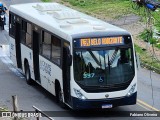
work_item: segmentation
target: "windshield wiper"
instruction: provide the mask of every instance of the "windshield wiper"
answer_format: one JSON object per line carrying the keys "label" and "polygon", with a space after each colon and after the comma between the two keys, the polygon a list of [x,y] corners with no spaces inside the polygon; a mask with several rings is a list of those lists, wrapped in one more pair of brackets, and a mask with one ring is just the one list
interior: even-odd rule
{"label": "windshield wiper", "polygon": [[110,61],[109,59],[110,65],[112,65],[116,57],[118,50],[119,49],[115,50],[111,57]]}
{"label": "windshield wiper", "polygon": [[101,63],[96,57],[93,53],[92,51],[88,50],[90,54],[98,65],[101,66]]}
{"label": "windshield wiper", "polygon": [[110,72],[110,68],[111,62],[110,64],[109,54],[108,56],[108,62],[109,74]]}

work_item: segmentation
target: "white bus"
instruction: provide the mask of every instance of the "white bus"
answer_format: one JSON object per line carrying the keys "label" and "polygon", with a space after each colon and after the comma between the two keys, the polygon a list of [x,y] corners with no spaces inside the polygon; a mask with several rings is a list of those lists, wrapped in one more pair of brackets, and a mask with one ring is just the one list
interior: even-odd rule
{"label": "white bus", "polygon": [[135,53],[131,34],[125,30],[105,22],[57,3],[30,3],[26,4],[10,5],[9,20],[10,50],[10,55],[11,59],[16,66],[24,72],[28,84],[32,84],[33,81],[36,82],[52,94],[56,96],[57,101],[59,101],[60,105],[66,105],[73,109],[113,108],[117,106],[130,105],[136,104],[137,92],[137,74]]}

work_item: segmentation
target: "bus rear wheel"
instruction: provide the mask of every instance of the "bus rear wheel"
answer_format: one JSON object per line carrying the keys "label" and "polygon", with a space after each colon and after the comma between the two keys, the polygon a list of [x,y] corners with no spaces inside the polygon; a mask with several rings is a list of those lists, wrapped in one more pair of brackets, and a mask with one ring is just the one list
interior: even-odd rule
{"label": "bus rear wheel", "polygon": [[28,63],[26,63],[25,68],[25,75],[27,84],[32,85],[33,83],[33,82],[30,75],[30,71]]}

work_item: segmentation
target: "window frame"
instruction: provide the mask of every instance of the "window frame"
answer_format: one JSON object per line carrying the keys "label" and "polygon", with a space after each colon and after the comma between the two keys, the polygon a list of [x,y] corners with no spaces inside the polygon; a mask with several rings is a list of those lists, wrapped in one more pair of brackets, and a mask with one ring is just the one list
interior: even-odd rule
{"label": "window frame", "polygon": [[10,12],[9,15],[9,35],[14,38],[15,38],[15,27],[16,19],[16,15],[14,13]]}
{"label": "window frame", "polygon": [[[60,38],[58,38],[59,37],[53,36],[53,35],[51,36],[51,61],[52,61],[57,64],[56,64],[61,65],[61,63],[62,61],[61,61],[61,58],[62,58],[62,52],[63,50],[62,50],[62,40]],[[52,54],[53,55],[53,44],[54,44],[54,41],[55,43],[58,43],[57,46],[55,45],[55,47],[59,47],[59,49],[61,51],[57,52],[59,54],[59,59],[58,59],[60,62],[59,63],[52,59],[55,59],[57,57],[53,58]],[[55,40],[55,41],[54,40]],[[58,42],[59,42],[59,43]]]}
{"label": "window frame", "polygon": [[[21,43],[22,43],[28,47],[32,49],[32,46],[33,46],[33,40],[32,40],[32,30],[33,30],[33,24],[30,22],[22,18],[21,18],[22,20],[21,20],[21,30],[20,30],[21,33],[20,34],[21,34]],[[30,34],[27,32],[28,27],[27,24],[29,24],[30,25]],[[29,36],[30,44],[27,44],[27,34]],[[24,26],[25,26],[25,27]],[[24,28],[24,29],[23,29]]]}
{"label": "window frame", "polygon": [[[40,49],[38,50],[40,50],[39,54],[51,62],[55,64],[61,68],[62,67],[62,63],[63,55],[62,57],[63,49],[63,43],[64,41],[68,43],[69,43],[69,42],[58,36],[53,34],[53,33],[48,31],[43,28],[41,28],[41,36],[40,34],[41,39],[39,45],[40,43]],[[54,37],[60,40],[60,63],[58,64],[57,62],[53,61],[51,57],[52,57],[52,48],[53,50],[52,45],[52,38]],[[49,58],[42,54],[43,52],[43,40],[44,36],[43,32],[46,32],[51,35],[51,54],[50,58]]]}
{"label": "window frame", "polygon": [[[43,48],[40,48],[41,50],[40,54],[46,58],[50,60],[51,58],[51,49],[52,51],[51,44],[51,36],[52,36],[49,32],[42,30],[41,33],[42,39],[40,44],[42,44],[39,46]],[[45,34],[46,32],[49,36],[50,34],[50,46],[49,44],[50,48],[50,54],[48,58],[43,52],[44,52],[44,42],[45,38],[44,40]]]}

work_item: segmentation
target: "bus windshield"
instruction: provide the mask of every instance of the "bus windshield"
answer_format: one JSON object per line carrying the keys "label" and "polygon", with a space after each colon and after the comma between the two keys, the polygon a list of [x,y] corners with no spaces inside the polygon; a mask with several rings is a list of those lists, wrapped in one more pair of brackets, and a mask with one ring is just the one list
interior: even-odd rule
{"label": "bus windshield", "polygon": [[111,49],[103,50],[102,49],[100,50],[94,49],[96,50],[88,49],[82,50],[84,49],[82,49],[74,51],[74,77],[76,82],[81,85],[86,86],[84,87],[91,86],[89,87],[96,86],[98,87],[105,86],[103,87],[117,84],[122,84],[132,80],[134,76],[134,66],[133,51],[131,47],[112,47]]}

